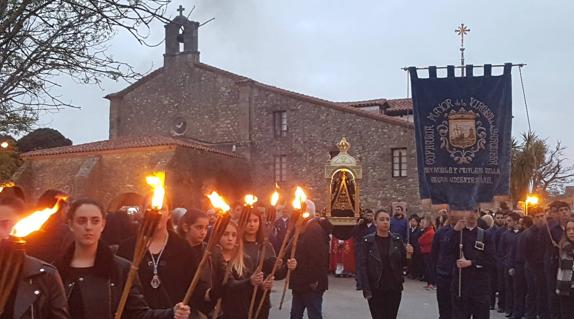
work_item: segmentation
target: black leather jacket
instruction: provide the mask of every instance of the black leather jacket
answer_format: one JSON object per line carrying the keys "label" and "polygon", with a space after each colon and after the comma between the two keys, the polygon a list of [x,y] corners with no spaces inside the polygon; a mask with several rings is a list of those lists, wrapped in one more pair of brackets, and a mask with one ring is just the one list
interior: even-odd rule
{"label": "black leather jacket", "polygon": [[[62,276],[67,296],[71,294],[74,289],[80,289],[83,302],[84,312],[86,319],[112,319],[116,310],[131,266],[130,262],[120,257],[113,255],[110,249],[100,242],[98,248],[94,268],[94,273],[90,276],[79,278],[76,283],[71,275],[69,266],[73,256],[74,248],[73,244],[63,257],[55,263]],[[174,315],[173,309],[167,309],[151,310],[143,297],[142,290],[138,277],[136,277],[128,298],[122,317],[124,319],[172,319]]]}
{"label": "black leather jacket", "polygon": [[[363,293],[365,297],[369,297],[376,284],[380,282],[383,271],[383,266],[380,252],[375,239],[376,234],[369,234],[363,238],[361,249],[360,261],[361,273],[361,282],[363,289]],[[403,268],[406,264],[406,249],[402,240],[397,234],[390,233],[391,239],[389,250],[390,265],[396,283],[400,283],[398,287],[390,287],[394,289],[402,290],[402,284],[404,280],[403,275]]]}
{"label": "black leather jacket", "polygon": [[42,319],[46,318],[53,319],[69,319],[68,306],[61,279],[55,267],[40,260],[29,256],[25,256],[17,288],[17,292],[14,305],[13,319]]}

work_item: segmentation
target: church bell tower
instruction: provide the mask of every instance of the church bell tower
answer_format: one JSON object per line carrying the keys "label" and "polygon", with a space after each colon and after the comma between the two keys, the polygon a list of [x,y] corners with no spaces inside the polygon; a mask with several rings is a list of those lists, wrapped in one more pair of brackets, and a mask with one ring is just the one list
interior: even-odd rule
{"label": "church bell tower", "polygon": [[180,5],[179,10],[179,15],[166,25],[165,26],[165,43],[164,66],[166,66],[174,60],[185,59],[195,63],[195,62],[199,62],[198,37],[199,22],[191,21],[183,15],[184,8]]}

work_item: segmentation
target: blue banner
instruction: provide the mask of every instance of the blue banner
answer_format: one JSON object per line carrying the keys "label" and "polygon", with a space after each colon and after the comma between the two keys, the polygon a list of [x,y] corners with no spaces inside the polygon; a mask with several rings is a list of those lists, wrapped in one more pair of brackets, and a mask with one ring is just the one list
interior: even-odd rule
{"label": "blue banner", "polygon": [[481,202],[489,202],[493,200],[494,195],[508,195],[510,182],[512,103],[511,90],[511,64],[505,64],[503,74],[499,76],[492,76],[492,65],[484,65],[484,76],[473,76],[473,65],[466,65],[466,77],[455,77],[454,66],[447,67],[447,78],[438,78],[436,67],[429,67],[429,78],[419,78],[415,68],[409,68],[411,78],[420,192],[421,198],[430,198],[434,204],[449,204],[451,209],[460,210],[474,209]]}

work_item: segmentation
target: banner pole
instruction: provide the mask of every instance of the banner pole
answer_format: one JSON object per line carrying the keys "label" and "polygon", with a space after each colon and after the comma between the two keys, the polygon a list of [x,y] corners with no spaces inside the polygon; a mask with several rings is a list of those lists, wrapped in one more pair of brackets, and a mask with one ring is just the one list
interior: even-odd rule
{"label": "banner pole", "polygon": [[[516,64],[512,64],[512,67],[523,67],[528,65],[523,63],[518,63]],[[492,68],[502,68],[506,65],[502,64],[499,64],[495,65],[491,65]],[[417,67],[414,69],[419,70],[427,70],[431,67],[426,66],[428,67]],[[463,69],[467,66],[461,65],[459,66],[452,66],[456,69],[460,69],[459,68]],[[449,67],[447,66],[436,66],[436,69],[446,69]],[[474,65],[473,68],[484,68],[484,65]],[[408,71],[410,67],[404,67],[400,69],[404,70],[402,71]]]}

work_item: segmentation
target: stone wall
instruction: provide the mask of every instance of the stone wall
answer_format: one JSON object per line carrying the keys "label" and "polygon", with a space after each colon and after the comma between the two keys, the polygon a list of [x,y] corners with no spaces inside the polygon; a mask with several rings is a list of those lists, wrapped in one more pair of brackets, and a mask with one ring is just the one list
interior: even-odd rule
{"label": "stone wall", "polygon": [[120,97],[111,97],[110,124],[110,138],[139,135],[172,135],[174,120],[179,117],[187,121],[187,131],[181,136],[212,143],[244,142],[249,140],[248,122],[249,118],[246,107],[240,105],[240,90],[233,80],[227,77],[195,67],[183,60],[168,67],[164,67],[150,75],[148,79],[135,86],[124,95]]}
{"label": "stone wall", "polygon": [[[288,169],[288,181],[282,186],[288,190],[299,184],[304,185],[319,209],[327,206],[328,181],[324,177],[324,167],[330,158],[329,152],[337,149],[336,145],[344,135],[352,145],[349,153],[361,162],[363,169],[363,178],[361,182],[361,195],[362,207],[375,209],[385,207],[396,201],[407,201],[411,211],[419,211],[421,207],[418,191],[418,182],[416,166],[416,154],[413,128],[389,123],[375,119],[341,111],[310,102],[304,101],[268,90],[258,88],[254,88],[253,97],[254,117],[252,152],[252,166],[254,170],[254,184],[268,190],[272,187],[274,176],[274,155],[287,155]],[[407,164],[407,177],[392,178],[392,149],[406,147],[408,155]],[[286,137],[273,137],[273,111],[287,111],[288,125],[288,133]]]}
{"label": "stone wall", "polygon": [[[327,181],[324,177],[324,166],[329,159],[329,152],[337,149],[335,145],[345,135],[352,145],[350,153],[362,162],[364,174],[361,191],[363,207],[376,208],[385,207],[396,201],[407,201],[412,211],[421,211],[421,206],[418,191],[414,131],[413,127],[327,107],[320,103],[262,86],[251,80],[201,64],[195,65],[181,59],[151,74],[148,79],[111,98],[111,137],[130,135],[169,135],[173,117],[182,116],[187,120],[189,127],[184,137],[215,143],[235,144],[238,152],[250,160],[252,181],[259,196],[266,198],[274,187],[274,155],[287,155],[288,167],[288,181],[281,186],[288,191],[297,184],[305,185],[320,209],[326,206]],[[408,177],[392,178],[392,149],[406,147],[408,154]],[[273,111],[287,111],[289,132],[286,137],[275,138],[273,132]]]}
{"label": "stone wall", "polygon": [[242,192],[249,187],[249,168],[246,160],[193,149],[176,147],[163,147],[156,149],[146,149],[137,151],[125,150],[118,152],[106,152],[81,155],[51,156],[26,159],[26,172],[21,173],[22,178],[15,181],[26,190],[30,200],[35,201],[46,189],[57,189],[65,191],[75,198],[91,197],[107,206],[117,197],[126,193],[138,193],[144,195],[151,190],[145,182],[145,176],[156,170],[165,170],[167,187],[173,206],[208,208],[204,199],[207,188],[216,187],[226,194],[233,194]]}

